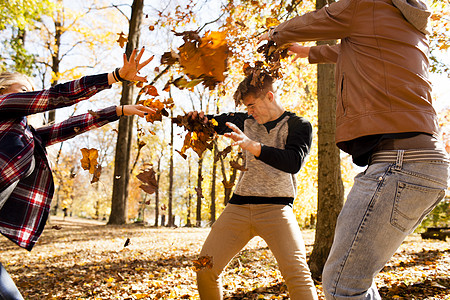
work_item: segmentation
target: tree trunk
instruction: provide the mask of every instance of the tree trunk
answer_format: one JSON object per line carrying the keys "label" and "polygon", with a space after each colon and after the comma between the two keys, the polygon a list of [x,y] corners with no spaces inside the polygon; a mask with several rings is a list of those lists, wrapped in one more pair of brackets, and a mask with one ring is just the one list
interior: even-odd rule
{"label": "tree trunk", "polygon": [[[174,172],[173,167],[174,169],[174,149],[173,145],[174,141],[174,126],[173,122],[170,122],[171,126],[170,139],[170,156],[169,177],[169,181],[168,202],[168,224],[169,228],[174,226],[173,215],[173,190],[174,176]],[[173,109],[171,109],[171,116],[170,114],[171,120],[173,117]]]}
{"label": "tree trunk", "polygon": [[188,193],[187,212],[186,223],[186,227],[190,227],[192,226],[191,219],[191,202],[192,198],[191,191],[191,165],[190,161],[191,161],[189,158],[188,163],[188,188],[187,186]]}
{"label": "tree trunk", "polygon": [[[112,201],[111,212],[109,219],[108,224],[125,224],[127,220],[127,200],[128,196],[129,168],[132,137],[133,121],[133,116],[120,118],[117,142],[116,146]],[[143,17],[143,0],[134,0],[132,6],[131,18],[129,22],[129,27],[128,42],[126,48],[126,54],[129,57],[134,49],[138,47],[140,34],[140,28]],[[127,105],[133,103],[133,97],[134,85],[123,84],[122,93],[120,105]]]}
{"label": "tree trunk", "polygon": [[217,145],[214,145],[213,158],[213,164],[211,184],[211,194],[210,192],[211,197],[210,216],[210,225],[212,226],[216,220],[216,182],[217,164],[217,160],[214,158],[217,156],[218,152]]}
{"label": "tree trunk", "polygon": [[[63,11],[57,8],[56,14],[56,18],[54,22],[55,28],[55,48],[53,49],[52,60],[52,71],[57,78],[59,77],[60,64],[61,60],[59,56],[61,44],[62,29],[63,23],[62,25],[63,19]],[[56,115],[56,111],[51,109],[48,113],[48,118],[47,123],[51,124],[55,123]],[[58,8],[63,6],[62,0],[58,0],[57,2]],[[58,79],[56,79],[51,83],[51,86],[55,86],[58,82]]]}
{"label": "tree trunk", "polygon": [[154,226],[157,227],[159,226],[159,192],[161,173],[161,166],[162,154],[162,150],[160,155],[158,161],[156,177],[156,181],[157,187],[155,191],[155,219]]}
{"label": "tree trunk", "polygon": [[[321,275],[333,241],[336,221],[344,201],[344,191],[340,168],[340,154],[338,149],[335,144],[335,128],[336,90],[334,82],[334,72],[335,66],[332,64],[318,64],[318,72],[317,89],[318,99],[318,201],[317,222],[314,247],[310,257],[309,263],[313,277],[318,280],[321,280]],[[322,0],[317,0],[317,8],[323,6],[326,2]],[[324,41],[317,44],[335,44],[335,41]]]}
{"label": "tree trunk", "polygon": [[196,227],[200,227],[201,225],[202,218],[201,215],[201,210],[202,196],[200,192],[202,191],[202,179],[203,181],[202,174],[202,167],[203,157],[200,157],[198,163],[198,168],[197,187],[197,198],[196,217]]}

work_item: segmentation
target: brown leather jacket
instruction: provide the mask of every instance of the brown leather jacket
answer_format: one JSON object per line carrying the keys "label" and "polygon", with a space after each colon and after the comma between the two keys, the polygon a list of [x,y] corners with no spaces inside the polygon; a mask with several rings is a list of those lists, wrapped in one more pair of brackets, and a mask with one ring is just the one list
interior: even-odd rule
{"label": "brown leather jacket", "polygon": [[[319,10],[296,17],[277,26],[272,33],[273,40],[278,44],[306,41],[341,39],[340,45],[332,46],[315,46],[310,49],[309,59],[310,63],[336,63],[336,79],[337,94],[336,117],[336,142],[338,143],[369,135],[409,132],[422,132],[437,135],[438,129],[436,114],[432,106],[431,87],[428,77],[428,61],[427,56],[429,47],[423,24],[426,24],[429,12],[419,7],[412,7],[412,17],[406,12],[402,12],[393,4],[392,0],[341,0]],[[420,31],[405,19],[421,23]],[[403,4],[410,5],[403,0]]]}

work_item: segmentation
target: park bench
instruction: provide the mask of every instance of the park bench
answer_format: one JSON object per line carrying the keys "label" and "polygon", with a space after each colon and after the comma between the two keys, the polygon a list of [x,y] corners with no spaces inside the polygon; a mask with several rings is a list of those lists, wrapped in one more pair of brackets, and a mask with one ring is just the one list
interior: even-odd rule
{"label": "park bench", "polygon": [[440,240],[445,241],[447,236],[450,236],[450,227],[428,227],[426,231],[422,233],[421,234],[422,239],[436,239]]}

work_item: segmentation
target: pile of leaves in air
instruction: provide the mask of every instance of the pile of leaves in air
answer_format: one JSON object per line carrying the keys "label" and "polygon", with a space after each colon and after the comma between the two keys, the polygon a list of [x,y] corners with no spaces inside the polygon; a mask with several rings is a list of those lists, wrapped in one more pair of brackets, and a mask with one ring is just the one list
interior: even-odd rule
{"label": "pile of leaves in air", "polygon": [[216,136],[216,133],[214,128],[218,123],[213,119],[209,120],[205,123],[198,115],[194,118],[186,114],[184,116],[180,115],[172,119],[172,122],[188,131],[185,137],[184,142],[182,149],[178,151],[182,157],[186,159],[185,151],[190,148],[194,150],[198,155],[200,157],[206,149],[212,149],[214,140]]}

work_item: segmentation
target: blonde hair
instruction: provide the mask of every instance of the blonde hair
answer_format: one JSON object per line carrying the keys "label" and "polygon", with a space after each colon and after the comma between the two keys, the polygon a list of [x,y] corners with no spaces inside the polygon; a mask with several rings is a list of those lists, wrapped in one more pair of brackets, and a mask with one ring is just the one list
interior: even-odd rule
{"label": "blonde hair", "polygon": [[0,96],[4,90],[8,88],[12,85],[16,83],[23,83],[27,85],[31,86],[32,89],[34,89],[34,86],[31,79],[27,76],[21,73],[15,72],[2,72],[4,73],[0,73]]}

